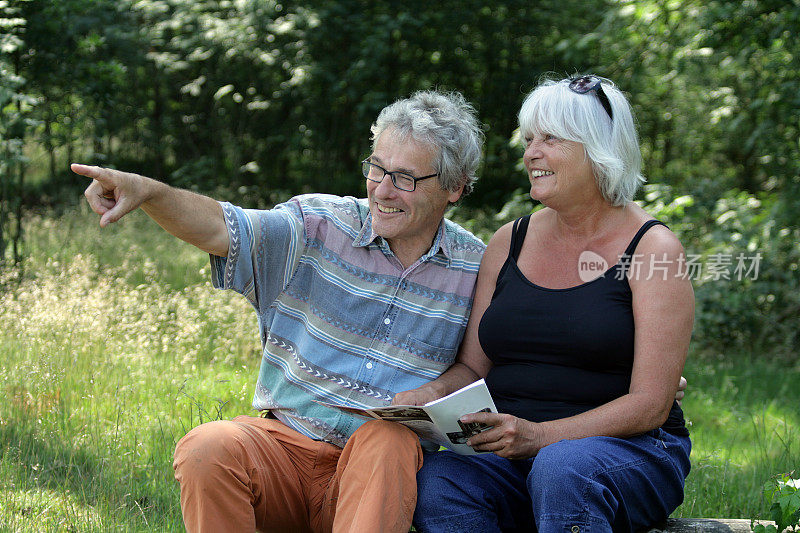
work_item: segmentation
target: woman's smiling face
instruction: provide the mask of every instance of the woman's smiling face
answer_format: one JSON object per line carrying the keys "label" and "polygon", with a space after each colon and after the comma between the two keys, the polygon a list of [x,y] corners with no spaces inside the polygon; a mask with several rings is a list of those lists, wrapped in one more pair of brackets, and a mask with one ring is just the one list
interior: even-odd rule
{"label": "woman's smiling face", "polygon": [[588,194],[595,196],[600,194],[590,160],[586,155],[583,145],[577,142],[563,139],[547,134],[543,134],[525,138],[526,146],[523,159],[531,185],[530,197],[548,206],[554,201],[577,203]]}

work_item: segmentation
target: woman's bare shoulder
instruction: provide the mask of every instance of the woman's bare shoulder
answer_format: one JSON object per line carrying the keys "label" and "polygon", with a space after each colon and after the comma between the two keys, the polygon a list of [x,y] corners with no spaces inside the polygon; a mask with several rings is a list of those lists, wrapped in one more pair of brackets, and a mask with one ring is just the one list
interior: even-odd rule
{"label": "woman's bare shoulder", "polygon": [[482,268],[495,263],[504,261],[509,251],[513,229],[514,221],[502,225],[490,238],[485,252],[483,257]]}

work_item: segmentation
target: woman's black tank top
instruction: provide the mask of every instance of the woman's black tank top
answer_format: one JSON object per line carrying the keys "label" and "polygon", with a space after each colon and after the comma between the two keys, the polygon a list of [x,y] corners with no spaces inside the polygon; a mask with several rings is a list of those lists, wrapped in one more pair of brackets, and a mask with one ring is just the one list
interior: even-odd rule
{"label": "woman's black tank top", "polygon": [[[634,325],[631,292],[627,277],[627,269],[638,243],[646,231],[662,222],[655,220],[647,221],[637,232],[618,263],[594,280],[567,289],[548,289],[530,282],[518,268],[517,261],[528,227],[530,214],[514,222],[509,255],[500,271],[492,300],[479,323],[479,340],[484,351],[494,364],[485,379],[499,412],[511,414],[530,421],[539,422],[563,418],[585,412],[626,394],[629,390],[634,350]],[[663,428],[672,433],[688,435],[681,410],[676,401]]]}

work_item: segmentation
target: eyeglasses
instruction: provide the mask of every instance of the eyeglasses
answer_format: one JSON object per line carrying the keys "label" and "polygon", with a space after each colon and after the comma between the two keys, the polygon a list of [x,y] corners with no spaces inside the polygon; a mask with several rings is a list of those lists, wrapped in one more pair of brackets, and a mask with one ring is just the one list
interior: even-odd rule
{"label": "eyeglasses", "polygon": [[415,190],[417,182],[426,179],[434,177],[439,173],[432,174],[418,178],[403,172],[395,171],[391,172],[376,164],[366,160],[362,161],[362,172],[365,178],[371,181],[378,183],[382,182],[386,175],[390,176],[393,184],[396,188],[405,191],[411,192]]}
{"label": "eyeglasses", "polygon": [[569,89],[578,94],[585,94],[591,91],[594,91],[603,107],[613,122],[613,114],[610,102],[602,87],[602,80],[598,76],[592,75],[586,75],[579,77],[570,79]]}

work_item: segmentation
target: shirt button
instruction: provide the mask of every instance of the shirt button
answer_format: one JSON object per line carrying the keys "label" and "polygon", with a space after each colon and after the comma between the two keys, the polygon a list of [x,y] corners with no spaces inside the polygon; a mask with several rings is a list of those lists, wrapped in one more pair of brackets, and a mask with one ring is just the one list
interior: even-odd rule
{"label": "shirt button", "polygon": [[367,362],[365,366],[366,366],[367,369],[371,369],[373,368],[373,364],[371,362]]}
{"label": "shirt button", "polygon": [[392,322],[391,321],[389,318],[385,318],[384,320],[384,324],[388,325]]}
{"label": "shirt button", "polygon": [[576,525],[573,525],[571,528],[571,532],[574,533],[580,533],[580,527]]}

